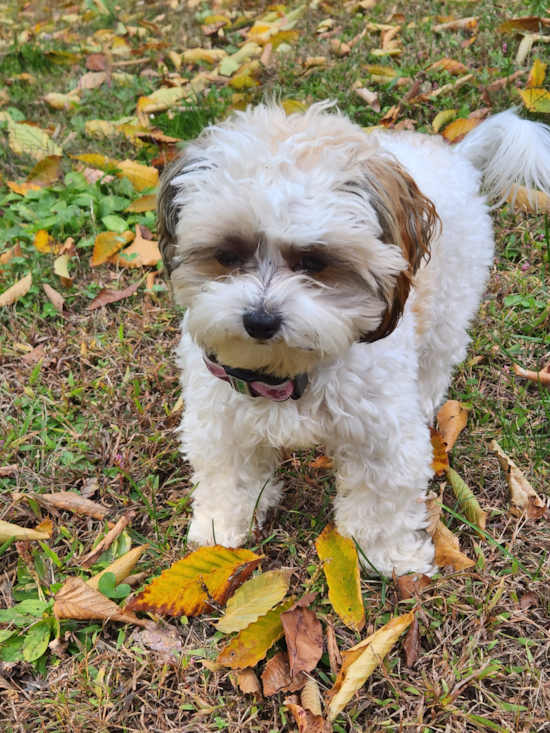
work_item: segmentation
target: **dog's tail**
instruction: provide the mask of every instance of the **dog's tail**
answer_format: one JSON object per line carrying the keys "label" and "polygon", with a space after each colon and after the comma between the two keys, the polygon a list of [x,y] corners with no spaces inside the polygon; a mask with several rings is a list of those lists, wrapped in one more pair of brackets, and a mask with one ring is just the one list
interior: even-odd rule
{"label": "dog's tail", "polygon": [[[550,191],[550,127],[542,123],[521,119],[516,113],[516,108],[492,116],[475,128],[456,146],[455,151],[469,160],[482,174],[483,189],[490,199],[498,198],[497,206],[506,200],[514,188],[513,199],[517,192],[517,185],[524,184],[529,190],[537,189],[548,195]],[[536,196],[533,192],[530,197],[535,200]]]}

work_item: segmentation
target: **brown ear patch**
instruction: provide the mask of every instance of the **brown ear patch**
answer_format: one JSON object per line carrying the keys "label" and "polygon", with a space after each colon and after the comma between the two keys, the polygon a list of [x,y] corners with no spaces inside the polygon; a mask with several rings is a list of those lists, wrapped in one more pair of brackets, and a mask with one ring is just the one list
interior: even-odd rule
{"label": "brown ear patch", "polygon": [[382,241],[399,246],[409,265],[407,269],[398,274],[394,289],[388,296],[388,306],[381,322],[375,331],[366,334],[361,338],[361,342],[372,342],[388,336],[397,326],[402,315],[410,290],[413,278],[424,258],[429,259],[431,242],[440,229],[441,223],[434,205],[419,189],[412,177],[395,160],[373,159],[368,162],[367,186],[372,204],[377,214],[382,230]]}

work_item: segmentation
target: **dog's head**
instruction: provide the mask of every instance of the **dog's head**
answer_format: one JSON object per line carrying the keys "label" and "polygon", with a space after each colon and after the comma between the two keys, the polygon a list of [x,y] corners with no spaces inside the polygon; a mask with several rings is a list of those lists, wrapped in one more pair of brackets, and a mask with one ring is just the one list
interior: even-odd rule
{"label": "dog's head", "polygon": [[189,308],[188,329],[198,344],[228,366],[265,371],[283,378],[307,371],[316,363],[344,352],[356,340],[372,341],[390,335],[401,317],[414,274],[428,251],[437,221],[435,209],[408,174],[363,131],[340,114],[328,114],[326,104],[312,106],[305,114],[287,115],[277,106],[259,106],[205,131],[164,174],[158,205],[161,252],[179,304]]}

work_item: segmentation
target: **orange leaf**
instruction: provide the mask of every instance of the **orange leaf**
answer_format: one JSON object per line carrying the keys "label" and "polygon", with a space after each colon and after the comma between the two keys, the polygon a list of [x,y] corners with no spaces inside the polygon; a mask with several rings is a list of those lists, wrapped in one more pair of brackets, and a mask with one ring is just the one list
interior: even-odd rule
{"label": "orange leaf", "polygon": [[550,388],[550,367],[546,367],[540,371],[536,372],[536,371],[525,370],[517,364],[513,364],[513,368],[516,375],[536,382],[540,382],[540,384]]}
{"label": "orange leaf", "polygon": [[322,455],[313,461],[309,463],[310,468],[319,469],[323,468],[328,469],[332,468],[332,458],[326,455]]}
{"label": "orange leaf", "polygon": [[458,538],[440,521],[437,526],[433,538],[435,549],[435,562],[439,567],[443,567],[447,565],[452,565],[456,571],[460,571],[475,565],[475,562],[462,553],[459,548],[460,547]]}
{"label": "orange leaf", "polygon": [[479,120],[470,118],[466,119],[460,118],[449,124],[443,131],[442,136],[450,142],[458,142],[469,132],[477,126],[480,122]]}
{"label": "orange leaf", "polygon": [[135,235],[131,231],[127,231],[122,234],[118,234],[115,232],[104,232],[97,235],[90,263],[92,267],[98,266],[107,262],[117,252],[134,239]]}
{"label": "orange leaf", "polygon": [[469,69],[462,63],[453,59],[447,58],[443,58],[428,67],[427,71],[435,71],[444,70],[449,72],[454,75],[460,75],[463,73],[469,73]]}
{"label": "orange leaf", "polygon": [[19,183],[12,181],[8,181],[7,184],[11,191],[15,193],[23,196],[29,191],[41,190],[39,184],[28,182]]}
{"label": "orange leaf", "polygon": [[[251,574],[263,558],[246,549],[231,549],[216,545],[212,547],[204,547],[182,559],[166,570],[130,602],[126,608],[135,611],[148,611],[175,616],[188,615],[195,616],[209,610],[208,595],[220,604],[224,604],[234,592]],[[239,668],[254,665],[244,664]]]}
{"label": "orange leaf", "polygon": [[28,293],[32,285],[32,274],[28,272],[28,274],[5,291],[0,296],[0,306],[12,305],[14,302]]}
{"label": "orange leaf", "polygon": [[437,415],[438,424],[442,439],[447,453],[452,449],[460,433],[467,426],[468,411],[461,403],[455,400],[448,400],[441,408]]}
{"label": "orange leaf", "polygon": [[433,449],[433,458],[432,467],[436,475],[441,476],[449,466],[449,462],[442,435],[434,428],[430,427],[430,438]]}
{"label": "orange leaf", "polygon": [[[124,267],[134,268],[144,266],[155,266],[162,258],[158,245],[158,242],[144,239],[142,235],[139,224],[136,224],[136,235],[132,245],[119,254],[117,254],[109,260],[112,263]],[[131,259],[131,255],[138,255]]]}

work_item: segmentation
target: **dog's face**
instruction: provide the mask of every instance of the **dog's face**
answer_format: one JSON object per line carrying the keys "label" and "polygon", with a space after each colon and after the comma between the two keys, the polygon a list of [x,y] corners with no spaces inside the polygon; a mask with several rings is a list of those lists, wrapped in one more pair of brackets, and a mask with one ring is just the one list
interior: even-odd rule
{"label": "dog's face", "polygon": [[413,180],[359,128],[343,117],[325,112],[326,105],[315,105],[304,115],[286,116],[282,108],[261,106],[205,131],[165,174],[159,196],[159,225],[161,250],[179,304],[190,309],[187,328],[198,344],[222,364],[288,377],[310,370],[316,363],[345,352],[355,340],[382,338],[395,328],[403,309],[413,276],[428,248],[437,216],[432,204],[419,192]]}

